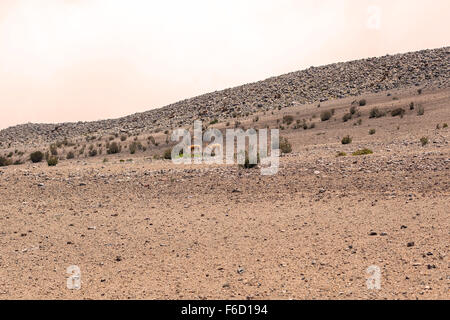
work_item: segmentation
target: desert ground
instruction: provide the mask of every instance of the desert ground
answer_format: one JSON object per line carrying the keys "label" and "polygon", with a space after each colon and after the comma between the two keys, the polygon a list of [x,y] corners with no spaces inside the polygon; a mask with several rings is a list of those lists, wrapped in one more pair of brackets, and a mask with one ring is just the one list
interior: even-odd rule
{"label": "desert ground", "polygon": [[[155,159],[151,152],[163,152],[165,136],[160,132],[161,147],[153,151],[86,157],[60,161],[57,166],[49,167],[46,162],[18,164],[0,168],[0,299],[344,299],[449,299],[450,129],[443,124],[450,123],[450,89],[429,89],[418,95],[417,87],[329,101],[319,104],[297,105],[272,112],[262,112],[239,120],[244,128],[279,127],[284,116],[291,115],[295,121],[279,132],[291,142],[293,151],[281,157],[279,173],[264,177],[258,168],[246,169],[233,165],[175,165],[169,160]],[[67,267],[77,265],[81,272],[81,289],[67,289]],[[366,284],[369,266],[378,266],[381,272],[380,290],[369,290]],[[356,115],[344,123],[342,118],[359,99],[367,99],[366,106],[356,105]],[[383,118],[368,118],[374,106],[388,113]],[[327,121],[320,121],[321,112],[334,109],[334,116]],[[405,108],[404,117],[392,116],[389,111],[399,107]],[[353,156],[353,151],[370,148],[374,154]],[[311,129],[293,128],[297,120],[304,120]],[[347,135],[352,136],[352,143],[343,145],[340,140]],[[418,106],[424,107],[424,115],[418,115]],[[428,143],[422,146],[421,137],[428,137]],[[227,125],[221,122],[213,126],[223,128]],[[337,156],[337,152],[346,152],[346,156]]]}

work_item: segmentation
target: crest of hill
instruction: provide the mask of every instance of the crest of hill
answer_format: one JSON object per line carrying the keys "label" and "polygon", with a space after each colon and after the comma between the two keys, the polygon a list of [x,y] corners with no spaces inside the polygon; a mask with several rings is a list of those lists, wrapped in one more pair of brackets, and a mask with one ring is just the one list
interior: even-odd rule
{"label": "crest of hill", "polygon": [[192,124],[193,119],[201,119],[205,121],[212,119],[225,120],[261,111],[291,106],[295,102],[303,104],[342,98],[364,94],[411,87],[424,87],[444,88],[449,86],[449,61],[450,47],[427,50],[333,64],[311,68],[274,77],[261,81],[210,93],[188,99],[160,108],[116,119],[96,121],[52,124],[25,124],[11,127],[0,131],[0,146],[50,142],[61,139],[93,134],[107,134],[124,132],[135,133],[169,129]]}

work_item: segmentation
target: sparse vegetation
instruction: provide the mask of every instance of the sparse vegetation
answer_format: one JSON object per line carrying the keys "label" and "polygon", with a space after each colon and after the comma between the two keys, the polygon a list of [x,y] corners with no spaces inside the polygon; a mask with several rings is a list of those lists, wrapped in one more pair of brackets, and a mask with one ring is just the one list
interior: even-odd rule
{"label": "sparse vegetation", "polygon": [[122,135],[120,138],[120,139],[122,142],[126,141],[128,137],[126,135]]}
{"label": "sparse vegetation", "polygon": [[75,157],[75,156],[74,152],[70,151],[70,153],[69,151],[66,157],[66,159],[74,159]]}
{"label": "sparse vegetation", "polygon": [[280,144],[279,144],[281,152],[284,154],[291,153],[292,151],[292,146],[290,142],[289,142],[287,138],[281,137],[280,140]]}
{"label": "sparse vegetation", "polygon": [[359,106],[365,106],[367,103],[366,99],[363,99],[359,100]]}
{"label": "sparse vegetation", "polygon": [[107,153],[110,154],[115,154],[120,153],[121,149],[120,145],[116,142],[112,142],[111,145],[110,143],[107,149]]}
{"label": "sparse vegetation", "polygon": [[58,163],[58,158],[55,156],[51,156],[47,161],[48,166],[56,166]]}
{"label": "sparse vegetation", "polygon": [[42,161],[44,157],[44,155],[41,151],[37,151],[30,154],[30,160],[34,163],[38,163]]}
{"label": "sparse vegetation", "polygon": [[443,126],[443,128],[448,128],[448,124],[446,123],[444,123]]}
{"label": "sparse vegetation", "polygon": [[208,124],[212,125],[217,124],[219,122],[218,119],[215,119],[213,120]]}
{"label": "sparse vegetation", "polygon": [[342,119],[344,123],[345,122],[346,122],[352,119],[352,114],[350,113],[346,113],[343,117]]}
{"label": "sparse vegetation", "polygon": [[320,116],[321,121],[328,121],[332,116],[332,112],[330,111],[325,111],[321,113]]}
{"label": "sparse vegetation", "polygon": [[405,115],[405,110],[402,108],[397,108],[393,110],[392,109],[391,114],[393,117],[398,116],[403,117],[404,113]]}
{"label": "sparse vegetation", "polygon": [[341,143],[345,145],[348,144],[352,143],[352,138],[348,135],[344,137],[343,137],[341,141]]}
{"label": "sparse vegetation", "polygon": [[364,149],[358,150],[352,153],[353,156],[357,156],[373,154],[373,151],[369,149],[365,148]]}
{"label": "sparse vegetation", "polygon": [[410,111],[411,110],[414,110],[414,102],[411,102],[409,106]]}
{"label": "sparse vegetation", "polygon": [[163,159],[170,160],[172,159],[171,154],[172,150],[170,149],[166,149],[163,154]]}
{"label": "sparse vegetation", "polygon": [[356,113],[357,109],[355,106],[352,106],[350,109],[350,114],[354,115]]}
{"label": "sparse vegetation", "polygon": [[370,129],[369,131],[369,135],[374,135],[376,132],[376,130],[374,129]]}
{"label": "sparse vegetation", "polygon": [[343,152],[338,152],[336,156],[337,157],[343,157],[347,156],[347,153]]}
{"label": "sparse vegetation", "polygon": [[380,118],[385,116],[386,114],[386,113],[382,111],[375,107],[371,109],[370,113],[369,118]]}
{"label": "sparse vegetation", "polygon": [[424,146],[428,144],[429,143],[429,139],[426,137],[422,137],[420,140],[422,146]]}

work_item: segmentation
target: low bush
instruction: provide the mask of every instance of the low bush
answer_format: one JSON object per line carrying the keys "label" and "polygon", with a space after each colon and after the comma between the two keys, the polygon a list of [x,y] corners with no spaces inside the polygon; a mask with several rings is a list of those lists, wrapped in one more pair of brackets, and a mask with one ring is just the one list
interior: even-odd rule
{"label": "low bush", "polygon": [[330,111],[325,111],[323,112],[322,112],[320,116],[322,122],[323,121],[329,121],[327,120],[331,119],[332,115],[332,112]]}
{"label": "low bush", "polygon": [[107,151],[108,154],[115,154],[120,153],[121,149],[120,145],[116,142],[111,142],[113,143],[109,144]]}
{"label": "low bush", "polygon": [[359,106],[365,106],[367,103],[365,99],[361,99],[360,101],[359,99]]}
{"label": "low bush", "polygon": [[373,151],[369,149],[365,148],[365,149],[358,150],[352,153],[353,156],[357,156],[373,154]]}
{"label": "low bush", "polygon": [[337,157],[343,157],[347,156],[347,153],[343,152],[338,152],[336,156]]}
{"label": "low bush", "polygon": [[369,135],[374,135],[376,132],[376,130],[374,129],[370,129],[369,131]]}
{"label": "low bush", "polygon": [[385,116],[386,114],[386,113],[382,111],[375,107],[371,109],[369,116],[369,118],[380,118]]}
{"label": "low bush", "polygon": [[66,159],[74,159],[75,155],[74,152],[70,151],[70,153],[69,151],[66,157]]}
{"label": "low bush", "polygon": [[291,153],[292,151],[292,146],[290,142],[289,142],[287,138],[281,137],[280,140],[280,144],[279,144],[281,152],[284,154]]}
{"label": "low bush", "polygon": [[37,151],[30,154],[30,160],[34,163],[38,163],[42,161],[44,157],[44,155],[41,151]]}
{"label": "low bush", "polygon": [[391,114],[393,117],[398,116],[403,117],[404,113],[405,115],[405,110],[402,108],[397,108],[393,110],[392,109]]}
{"label": "low bush", "polygon": [[420,140],[420,141],[422,145],[423,146],[427,145],[429,143],[429,139],[426,137],[422,137]]}
{"label": "low bush", "polygon": [[352,114],[350,113],[346,113],[343,117],[342,119],[344,123],[345,122],[346,122],[352,119]]}
{"label": "low bush", "polygon": [[348,144],[352,143],[352,138],[348,135],[346,136],[343,138],[342,137],[341,143],[345,145]]}
{"label": "low bush", "polygon": [[162,157],[164,158],[162,159],[170,160],[172,159],[171,152],[173,151],[170,149],[166,149],[164,152]]}
{"label": "low bush", "polygon": [[47,161],[48,166],[56,166],[58,163],[58,158],[54,156],[51,156]]}

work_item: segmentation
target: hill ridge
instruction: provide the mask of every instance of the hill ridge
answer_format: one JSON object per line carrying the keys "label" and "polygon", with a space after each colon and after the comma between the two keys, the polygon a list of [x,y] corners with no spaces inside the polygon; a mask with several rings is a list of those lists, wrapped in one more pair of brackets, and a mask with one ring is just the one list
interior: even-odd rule
{"label": "hill ridge", "polygon": [[251,114],[257,111],[264,111],[291,106],[295,102],[305,104],[360,95],[366,93],[372,93],[410,87],[449,87],[449,61],[450,47],[423,50],[379,57],[374,57],[344,62],[339,62],[292,72],[258,81],[204,94],[183,100],[158,108],[114,119],[80,122],[69,122],[53,124],[30,123],[13,126],[0,131],[0,146],[6,144],[26,144],[38,142],[50,142],[60,139],[98,133],[103,134],[119,132],[128,132],[135,133],[173,128],[190,124],[195,119],[207,120],[216,118],[220,120],[230,119]]}

